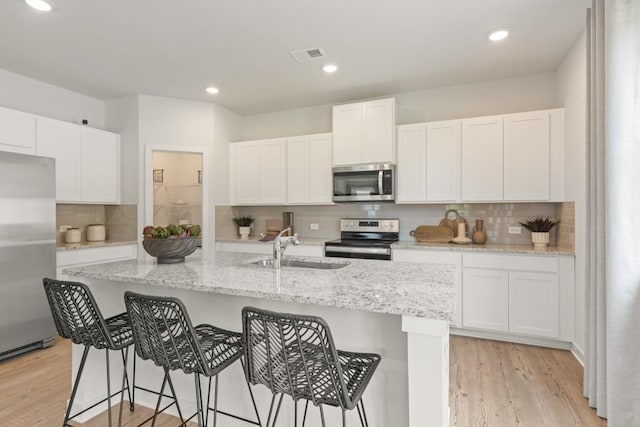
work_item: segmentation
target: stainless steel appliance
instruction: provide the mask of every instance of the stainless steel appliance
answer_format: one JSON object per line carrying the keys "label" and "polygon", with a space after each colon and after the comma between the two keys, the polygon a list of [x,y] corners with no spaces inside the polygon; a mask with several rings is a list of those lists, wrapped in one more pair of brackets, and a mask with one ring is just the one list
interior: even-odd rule
{"label": "stainless steel appliance", "polygon": [[332,241],[325,242],[325,256],[330,257],[355,258],[389,260],[391,259],[391,244],[399,240],[399,219],[375,219],[367,218],[359,219],[355,219],[341,219],[340,223],[341,239]]}
{"label": "stainless steel appliance", "polygon": [[54,342],[55,329],[42,284],[43,277],[56,277],[55,194],[55,172],[53,159],[19,154],[0,152],[0,361],[33,349],[47,347]]}
{"label": "stainless steel appliance", "polygon": [[340,202],[375,201],[393,201],[395,197],[395,166],[391,164],[369,164],[367,165],[356,165],[336,167],[333,168],[333,201]]}

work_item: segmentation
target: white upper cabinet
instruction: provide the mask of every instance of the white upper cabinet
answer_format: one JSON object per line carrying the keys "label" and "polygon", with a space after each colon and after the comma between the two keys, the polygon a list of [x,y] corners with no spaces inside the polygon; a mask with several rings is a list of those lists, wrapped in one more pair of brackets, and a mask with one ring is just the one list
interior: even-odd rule
{"label": "white upper cabinet", "polygon": [[498,201],[503,200],[503,116],[491,116],[479,118],[462,120],[462,160],[461,189],[463,201]]}
{"label": "white upper cabinet", "polygon": [[242,205],[280,204],[286,203],[286,139],[278,138],[265,140],[240,142],[232,144],[230,151],[231,194],[233,204]]}
{"label": "white upper cabinet", "polygon": [[332,141],[331,134],[318,134],[291,138],[287,140],[287,199],[289,204],[332,204]]}
{"label": "white upper cabinet", "polygon": [[264,141],[258,145],[260,149],[259,160],[259,199],[262,204],[282,204],[286,203],[286,171],[287,167],[286,158],[286,139],[273,139]]}
{"label": "white upper cabinet", "polygon": [[37,155],[55,159],[56,183],[56,202],[77,202],[82,200],[80,180],[81,158],[81,144],[82,134],[80,126],[70,123],[51,119],[37,118]]}
{"label": "white upper cabinet", "polygon": [[81,147],[80,151],[81,165],[81,201],[88,203],[120,203],[120,136],[114,133],[86,127],[81,127]]}
{"label": "white upper cabinet", "polygon": [[240,142],[233,144],[230,149],[231,154],[230,165],[232,189],[231,193],[236,204],[251,204],[258,203],[259,199],[259,143],[254,141],[248,142]]}
{"label": "white upper cabinet", "polygon": [[302,135],[301,137],[289,138],[287,142],[287,191],[289,203],[304,203],[308,202],[309,194],[309,181],[310,175],[308,167],[309,163],[309,150],[308,137]]}
{"label": "white upper cabinet", "polygon": [[352,104],[333,106],[333,164],[338,165],[355,164],[362,163],[362,104]]}
{"label": "white upper cabinet", "polygon": [[427,123],[426,128],[426,200],[434,202],[454,202],[460,200],[461,150],[461,120],[446,121]]}
{"label": "white upper cabinet", "polygon": [[5,151],[26,154],[36,154],[36,119],[34,115],[0,107],[0,151]]}
{"label": "white upper cabinet", "polygon": [[394,159],[395,104],[394,99],[385,99],[362,103],[362,159],[361,163],[394,163]]}
{"label": "white upper cabinet", "polygon": [[333,166],[352,164],[394,162],[395,99],[390,98],[351,104],[333,106]]}
{"label": "white upper cabinet", "polygon": [[56,160],[56,201],[63,203],[92,203],[115,204],[120,202],[120,138],[118,134],[52,119],[37,117],[37,155],[51,157]]}
{"label": "white upper cabinet", "polygon": [[232,205],[332,204],[332,134],[316,134],[295,137],[253,141],[239,142],[231,145],[230,153],[231,175],[230,179],[231,185]]}
{"label": "white upper cabinet", "polygon": [[550,196],[550,114],[547,110],[527,113],[504,115],[504,200],[523,201],[549,200]]}
{"label": "white upper cabinet", "polygon": [[402,203],[447,202],[454,202],[460,200],[460,154],[461,124],[459,120],[398,126],[398,181],[397,202]]}
{"label": "white upper cabinet", "polygon": [[426,124],[398,125],[398,136],[397,195],[396,199],[397,203],[426,202],[426,168],[427,164],[426,155]]}

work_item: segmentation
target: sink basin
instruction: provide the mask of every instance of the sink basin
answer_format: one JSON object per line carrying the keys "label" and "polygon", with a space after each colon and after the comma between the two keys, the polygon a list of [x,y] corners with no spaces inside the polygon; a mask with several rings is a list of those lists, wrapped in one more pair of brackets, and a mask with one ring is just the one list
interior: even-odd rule
{"label": "sink basin", "polygon": [[[321,262],[307,261],[291,259],[282,259],[281,262],[281,267],[295,267],[300,268],[323,269],[327,270],[343,268],[350,264],[346,263],[341,263]],[[273,267],[273,259],[262,259],[257,261],[251,262],[251,264],[256,265],[263,267]]]}

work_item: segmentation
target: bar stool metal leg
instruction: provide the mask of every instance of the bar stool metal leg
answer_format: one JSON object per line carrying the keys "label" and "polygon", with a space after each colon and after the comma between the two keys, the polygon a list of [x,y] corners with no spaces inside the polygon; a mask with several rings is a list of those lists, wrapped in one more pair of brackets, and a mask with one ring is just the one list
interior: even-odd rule
{"label": "bar stool metal leg", "polygon": [[110,382],[110,373],[109,354],[109,350],[105,348],[106,360],[107,383],[107,395],[108,411],[108,415],[109,427],[113,426],[112,425],[111,401]]}
{"label": "bar stool metal leg", "polygon": [[198,426],[201,427],[205,426],[203,417],[202,398],[200,379],[198,373],[195,373],[194,376],[195,380],[196,396],[197,412]]}
{"label": "bar stool metal leg", "polygon": [[69,403],[67,409],[64,421],[62,427],[67,427],[70,416],[71,411],[79,384],[84,368],[85,364],[90,348],[89,346],[85,346],[81,360],[79,368],[77,373]]}
{"label": "bar stool metal leg", "polygon": [[321,422],[323,427],[326,427],[325,419],[322,405],[319,405],[320,412],[321,416]]}

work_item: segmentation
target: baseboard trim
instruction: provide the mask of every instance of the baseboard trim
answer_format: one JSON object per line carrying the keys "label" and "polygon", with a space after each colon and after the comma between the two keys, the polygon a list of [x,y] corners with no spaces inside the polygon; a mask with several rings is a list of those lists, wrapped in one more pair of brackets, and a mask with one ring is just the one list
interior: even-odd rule
{"label": "baseboard trim", "polygon": [[450,334],[477,338],[488,339],[507,342],[511,342],[520,344],[531,345],[567,350],[572,350],[574,346],[571,342],[562,341],[544,338],[533,337],[529,337],[517,335],[485,331],[473,330],[450,327]]}
{"label": "baseboard trim", "polygon": [[582,366],[584,369],[584,351],[579,347],[574,344],[576,343],[572,343],[571,349],[570,349],[572,354],[573,354],[576,359]]}

